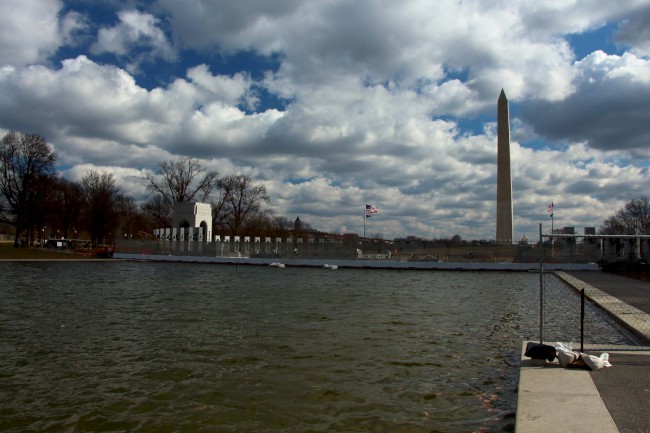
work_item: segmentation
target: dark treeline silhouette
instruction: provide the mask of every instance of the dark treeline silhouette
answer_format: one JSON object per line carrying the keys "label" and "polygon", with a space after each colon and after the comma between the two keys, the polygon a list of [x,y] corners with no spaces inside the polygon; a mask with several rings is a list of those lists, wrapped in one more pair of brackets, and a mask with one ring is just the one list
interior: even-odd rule
{"label": "dark treeline silhouette", "polygon": [[[150,237],[155,228],[170,227],[174,204],[182,202],[196,201],[210,203],[213,210],[213,233],[223,235],[278,236],[290,236],[294,228],[293,222],[285,217],[275,215],[268,207],[270,200],[265,185],[254,182],[250,176],[241,174],[220,178],[216,172],[207,170],[194,158],[182,156],[174,161],[159,162],[155,173],[147,172],[143,181],[150,194],[147,201],[138,205],[134,198],[120,191],[113,174],[104,171],[90,170],[78,182],[62,178],[55,168],[57,155],[41,135],[10,131],[0,141],[0,221],[2,232],[14,234],[14,246],[29,245],[45,245],[46,239],[84,239],[94,246],[113,242],[115,238],[133,239]],[[308,224],[302,223],[301,230],[305,233],[313,231]]]}
{"label": "dark treeline silhouette", "polygon": [[601,233],[606,234],[615,234],[624,235],[633,232],[636,234],[650,234],[650,200],[646,197],[637,197],[628,202],[614,214],[604,220],[603,225],[600,229]]}

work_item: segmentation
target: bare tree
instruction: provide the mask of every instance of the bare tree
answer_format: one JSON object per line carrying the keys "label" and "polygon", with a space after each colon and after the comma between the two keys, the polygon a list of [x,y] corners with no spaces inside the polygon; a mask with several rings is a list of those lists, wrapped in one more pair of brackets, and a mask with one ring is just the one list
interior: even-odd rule
{"label": "bare tree", "polygon": [[604,221],[601,231],[607,230],[613,234],[625,234],[627,229],[634,229],[641,233],[643,233],[650,228],[650,200],[646,197],[639,197],[633,199],[625,204],[623,208],[617,211],[616,214],[609,217]]}
{"label": "bare tree", "polygon": [[157,228],[163,228],[170,227],[172,222],[172,208],[161,194],[155,194],[146,202],[141,205],[142,211],[152,217]]}
{"label": "bare tree", "polygon": [[49,224],[53,227],[61,228],[64,237],[68,238],[71,231],[80,225],[80,216],[83,208],[84,200],[83,192],[80,184],[76,182],[63,178],[55,178],[51,184],[52,190],[50,197],[50,215]]}
{"label": "bare tree", "polygon": [[601,234],[608,234],[606,233],[615,234],[625,234],[625,226],[623,222],[615,215],[613,215],[604,220],[603,225],[600,229]]}
{"label": "bare tree", "polygon": [[196,201],[203,202],[208,201],[212,190],[217,186],[218,176],[217,171],[207,171],[202,167],[197,159],[183,156],[176,161],[165,161],[158,163],[158,176],[150,172],[145,175],[146,189],[156,194],[160,194],[166,203],[172,208],[176,203]]}
{"label": "bare tree", "polygon": [[42,136],[35,134],[28,134],[16,132],[10,132],[4,136],[0,144],[0,201],[0,222],[4,222],[14,226],[15,230],[14,246],[18,246],[21,232],[32,225],[33,220],[37,218],[42,210],[39,206],[39,201],[42,197],[42,188],[38,188],[44,184],[44,180],[54,175],[57,156],[50,147]]}
{"label": "bare tree", "polygon": [[275,216],[273,219],[273,223],[274,229],[276,236],[287,237],[292,231],[294,227],[294,223],[288,218],[284,216]]}
{"label": "bare tree", "polygon": [[218,234],[225,234],[227,230],[228,226],[227,221],[230,216],[229,211],[226,200],[227,196],[226,191],[223,190],[219,184],[218,185],[219,197],[212,200],[211,204],[212,210],[212,221],[213,233]]}
{"label": "bare tree", "polygon": [[275,234],[273,214],[270,210],[260,210],[260,211],[249,214],[240,228],[240,231],[250,236],[272,236]]}
{"label": "bare tree", "polygon": [[127,237],[132,237],[136,228],[136,223],[139,216],[139,212],[140,210],[133,197],[123,194],[117,194],[115,204],[116,202],[116,209],[119,216],[122,234],[126,240]]}
{"label": "bare tree", "polygon": [[254,216],[258,217],[261,212],[270,212],[261,208],[263,203],[271,203],[265,185],[254,185],[252,179],[247,175],[232,175],[221,179],[217,182],[222,195],[219,202],[213,204],[213,208],[218,210],[213,218],[217,221],[224,221],[226,225],[230,228],[231,234],[235,236],[239,235],[240,230],[248,218]]}
{"label": "bare tree", "polygon": [[117,206],[117,201],[119,192],[112,174],[95,170],[91,170],[81,179],[81,184],[85,200],[85,214],[87,227],[93,245],[97,245],[106,239],[107,235],[114,233],[119,221],[119,216]]}

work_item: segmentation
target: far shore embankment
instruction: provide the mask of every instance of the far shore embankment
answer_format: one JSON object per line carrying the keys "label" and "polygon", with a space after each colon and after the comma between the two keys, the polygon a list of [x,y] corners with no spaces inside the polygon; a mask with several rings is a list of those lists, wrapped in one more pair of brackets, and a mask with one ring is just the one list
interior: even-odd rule
{"label": "far shore embankment", "polygon": [[49,249],[45,248],[27,247],[14,247],[12,243],[4,242],[0,244],[0,261],[55,261],[102,260],[90,253],[79,253],[72,250]]}
{"label": "far shore embankment", "polygon": [[[427,270],[443,270],[454,271],[458,270],[481,271],[517,271],[528,272],[533,271],[538,272],[540,268],[540,263],[485,262],[454,262],[420,261],[374,260],[359,259],[355,260],[327,259],[323,258],[313,259],[289,258],[258,258],[236,257],[210,257],[200,256],[129,254],[116,252],[113,258],[122,260],[212,264],[241,265],[268,266],[272,264],[279,263],[287,267],[314,267],[321,268],[326,265],[340,268],[361,269]],[[564,270],[568,271],[587,270],[596,271],[600,269],[596,263],[544,263],[544,271]]]}
{"label": "far shore embankment", "polygon": [[[84,254],[78,254],[72,251],[53,250],[38,248],[15,248],[10,244],[0,244],[0,261],[13,261],[17,262],[38,261],[89,261],[108,262],[115,260],[212,264],[264,266],[268,266],[273,263],[280,263],[288,267],[304,267],[321,268],[327,265],[340,268],[361,269],[431,270],[444,270],[453,271],[457,270],[480,271],[506,271],[539,272],[539,262],[532,261],[524,263],[500,261],[424,261],[385,259],[343,259],[321,258],[277,258],[219,257],[197,256],[189,255],[145,254],[116,252],[112,258],[98,258],[92,255]],[[601,270],[596,263],[554,263],[544,262],[544,271],[567,270]]]}

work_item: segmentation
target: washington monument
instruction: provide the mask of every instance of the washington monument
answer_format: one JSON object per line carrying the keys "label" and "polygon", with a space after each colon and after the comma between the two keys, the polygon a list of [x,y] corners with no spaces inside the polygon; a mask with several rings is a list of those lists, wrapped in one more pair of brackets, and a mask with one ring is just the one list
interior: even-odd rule
{"label": "washington monument", "polygon": [[512,243],[513,237],[513,218],[512,195],[512,187],[510,165],[510,141],[509,112],[508,101],[502,88],[498,101],[498,115],[497,119],[498,123],[497,146],[497,198],[496,231],[496,243]]}

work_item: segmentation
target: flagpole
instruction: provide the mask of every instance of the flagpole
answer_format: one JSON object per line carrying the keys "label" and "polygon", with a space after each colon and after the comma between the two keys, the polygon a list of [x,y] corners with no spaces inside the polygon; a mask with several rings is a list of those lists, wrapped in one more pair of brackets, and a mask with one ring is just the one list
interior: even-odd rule
{"label": "flagpole", "polygon": [[550,215],[551,219],[551,230],[550,235],[551,257],[555,257],[554,244],[554,202],[552,199],[550,204],[548,204],[548,209],[547,209]]}
{"label": "flagpole", "polygon": [[[551,214],[551,222],[552,220],[551,234],[554,234],[554,203],[552,199],[551,206],[552,211]],[[552,257],[555,257],[554,244],[554,237],[551,237],[551,249]]]}
{"label": "flagpole", "polygon": [[366,219],[371,217],[373,213],[374,214],[378,214],[378,212],[377,208],[373,205],[366,204],[365,206],[364,221],[364,231],[363,235],[365,239],[366,235]]}
{"label": "flagpole", "polygon": [[367,217],[366,208],[364,204],[364,208],[363,221],[364,221],[363,228],[363,237],[365,240],[366,234],[366,221]]}

